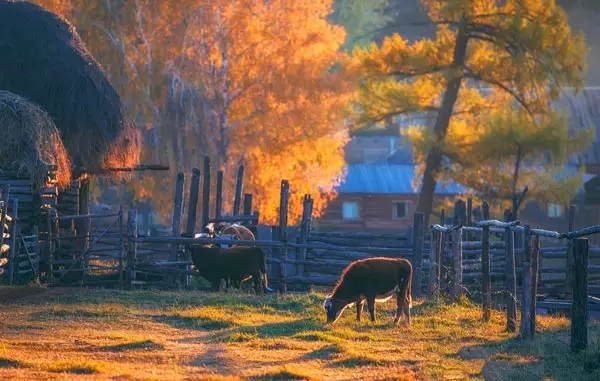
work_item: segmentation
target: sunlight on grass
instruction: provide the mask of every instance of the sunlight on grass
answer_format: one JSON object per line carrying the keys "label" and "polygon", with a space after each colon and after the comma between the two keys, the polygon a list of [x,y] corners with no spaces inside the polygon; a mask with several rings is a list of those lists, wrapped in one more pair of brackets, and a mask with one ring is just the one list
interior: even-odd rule
{"label": "sunlight on grass", "polygon": [[59,373],[86,374],[91,374],[102,373],[105,367],[97,363],[91,361],[79,360],[69,360],[67,361],[61,361],[52,363],[48,366],[48,370],[52,372]]}
{"label": "sunlight on grass", "polygon": [[546,378],[558,380],[600,380],[599,325],[590,325],[590,349],[578,355],[571,353],[569,346],[569,320],[563,317],[539,317],[536,338],[530,342],[515,340],[516,334],[506,332],[505,312],[493,311],[490,323],[482,322],[481,307],[466,300],[437,302],[413,301],[412,327],[392,325],[396,302],[390,302],[377,306],[377,322],[371,323],[367,318],[358,323],[350,312],[333,325],[324,325],[324,313],[321,306],[324,294],[288,295],[256,295],[240,293],[163,292],[86,289],[53,289],[60,297],[8,305],[0,311],[0,319],[6,323],[0,326],[0,373],[18,374],[22,379],[56,379],[56,372],[83,378],[180,380],[189,379],[215,380],[244,379],[353,379],[372,374],[376,380],[408,380],[479,379],[528,381]]}

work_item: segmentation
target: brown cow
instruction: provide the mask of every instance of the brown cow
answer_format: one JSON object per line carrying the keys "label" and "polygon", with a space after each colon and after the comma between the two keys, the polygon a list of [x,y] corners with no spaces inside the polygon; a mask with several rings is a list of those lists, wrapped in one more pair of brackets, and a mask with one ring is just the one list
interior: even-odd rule
{"label": "brown cow", "polygon": [[208,223],[203,231],[208,234],[209,237],[213,238],[219,235],[231,235],[234,240],[256,240],[254,234],[246,227],[242,225],[235,224],[223,222],[216,223]]}
{"label": "brown cow", "polygon": [[356,317],[359,322],[364,301],[366,300],[371,322],[375,322],[375,302],[385,302],[395,295],[397,299],[397,309],[394,324],[398,323],[403,313],[406,317],[406,323],[410,326],[410,310],[412,302],[411,295],[412,273],[412,266],[409,260],[380,257],[375,257],[355,261],[344,269],[332,293],[326,298],[323,306],[325,310],[328,324],[336,321],[347,307],[356,306]]}

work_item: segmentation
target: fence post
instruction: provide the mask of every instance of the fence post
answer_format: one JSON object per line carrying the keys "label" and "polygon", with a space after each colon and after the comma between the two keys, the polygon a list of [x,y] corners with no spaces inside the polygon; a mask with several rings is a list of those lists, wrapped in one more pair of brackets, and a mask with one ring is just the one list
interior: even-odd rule
{"label": "fence post", "polygon": [[233,215],[235,216],[239,215],[242,193],[243,189],[244,167],[244,165],[240,165],[238,169],[236,181],[235,195],[233,209]]}
{"label": "fence post", "polygon": [[54,266],[54,252],[52,242],[52,211],[50,208],[46,208],[46,221],[48,252],[48,273],[50,286],[54,284],[54,274],[53,270]]}
{"label": "fence post", "polygon": [[123,269],[124,261],[124,255],[125,251],[124,249],[125,241],[124,237],[126,233],[124,217],[124,210],[123,205],[120,205],[119,212],[119,271],[119,288],[123,290],[124,280],[124,267]]}
{"label": "fence post", "polygon": [[[181,219],[183,202],[184,180],[184,175],[181,171],[177,175],[175,192],[174,203],[174,208],[172,224],[172,236],[176,237],[180,236],[181,232]],[[173,244],[170,251],[169,260],[171,262],[175,262],[177,259],[178,244]]]}
{"label": "fence post", "polygon": [[[438,287],[440,295],[442,294],[442,283],[444,279],[447,279],[447,267],[445,266],[446,244],[446,236],[444,233],[440,233],[439,238],[440,242],[438,244],[440,248],[438,264],[438,269],[440,281]],[[445,211],[446,210],[442,209],[440,215],[440,220],[439,224],[442,226],[445,226]]]}
{"label": "fence post", "polygon": [[[566,283],[567,295],[572,295],[573,273],[574,270],[573,265],[573,241],[569,239],[567,243],[566,262]],[[575,230],[576,205],[570,205],[568,212],[568,232]]]}
{"label": "fence post", "polygon": [[[252,215],[252,211],[253,195],[249,193],[245,193],[247,194],[244,194],[243,205],[243,210],[242,214],[245,216],[249,216]],[[245,220],[246,224],[251,225],[250,221],[246,221]]]}
{"label": "fence post", "polygon": [[[312,201],[311,196],[306,194],[303,199],[303,210],[300,230],[300,234],[297,241],[300,244],[306,244],[308,240],[308,230],[312,211],[310,205]],[[306,261],[307,248],[303,247],[296,250],[296,261]],[[297,263],[296,275],[302,277],[304,276],[304,263]]]}
{"label": "fence post", "polygon": [[413,216],[413,276],[412,297],[417,298],[421,296],[421,284],[423,264],[424,231],[424,214],[416,211]]}
{"label": "fence post", "polygon": [[[190,184],[189,201],[187,218],[186,231],[188,237],[194,237],[196,229],[197,217],[197,209],[199,196],[200,178],[201,173],[199,168],[193,168],[191,182]],[[190,273],[191,269],[191,265],[186,265],[185,286],[187,288],[191,287],[192,278]],[[187,249],[185,252],[186,261],[191,261],[190,255]]]}
{"label": "fence post", "polygon": [[220,169],[217,173],[216,195],[215,206],[215,218],[218,218],[222,216],[223,193],[223,171]]}
{"label": "fence post", "polygon": [[[482,273],[483,277],[482,282],[482,295],[483,317],[483,322],[489,322],[491,311],[491,276],[490,272],[491,268],[490,232],[490,226],[483,226],[482,243]],[[489,220],[490,216],[488,203],[484,201],[482,205],[483,220]]]}
{"label": "fence post", "polygon": [[507,305],[507,330],[510,332],[516,332],[516,326],[516,275],[515,262],[514,233],[510,227],[505,228],[506,250],[506,258],[505,260]]}
{"label": "fence post", "polygon": [[574,267],[572,288],[573,292],[571,332],[571,351],[578,352],[587,348],[588,318],[588,310],[587,306],[588,302],[587,270],[589,249],[589,241],[585,238],[578,238],[573,240],[573,263]]}
{"label": "fence post", "polygon": [[127,234],[128,238],[127,255],[127,265],[128,285],[129,289],[133,289],[135,284],[136,278],[137,247],[137,209],[131,209],[128,211],[128,215]]}
{"label": "fence post", "polygon": [[532,271],[531,273],[531,232],[530,225],[524,225],[524,232],[523,259],[521,271],[522,277],[522,288],[521,311],[520,331],[519,335],[521,339],[528,339],[532,338],[531,329],[531,320],[532,316],[531,305]]}
{"label": "fence post", "polygon": [[193,168],[190,186],[189,201],[187,217],[186,232],[188,237],[193,237],[195,233],[196,229],[197,213],[197,209],[199,196],[200,176],[201,174],[199,168]]}
{"label": "fence post", "polygon": [[430,289],[430,295],[435,301],[439,301],[440,293],[440,266],[442,237],[443,233],[441,231],[433,230],[431,232],[431,242],[430,275],[429,279]]}
{"label": "fence post", "polygon": [[[287,231],[288,215],[289,193],[289,183],[286,179],[281,181],[279,216],[279,240],[285,245],[287,242]],[[285,284],[286,272],[287,250],[287,245],[281,248],[281,260],[282,260],[280,268],[281,275],[280,292],[285,293],[286,291],[286,282]]]}
{"label": "fence post", "polygon": [[[453,256],[452,254],[453,262],[453,277],[452,282],[451,295],[456,298],[460,295],[462,287],[463,272],[462,269],[462,242],[463,230],[461,228],[456,230],[452,233],[453,247]],[[464,225],[466,221],[466,207],[464,201],[458,200],[455,204],[453,223],[455,225]]]}
{"label": "fence post", "polygon": [[9,254],[8,273],[9,285],[13,285],[16,277],[15,274],[18,269],[18,265],[15,263],[18,255],[18,243],[17,239],[18,231],[18,216],[19,200],[20,199],[16,198],[12,200],[13,209],[12,207],[12,221],[10,239],[10,249]]}
{"label": "fence post", "polygon": [[203,195],[202,212],[202,228],[204,228],[209,222],[210,193],[211,177],[210,171],[211,165],[211,161],[209,156],[205,156],[204,160],[203,177]]}
{"label": "fence post", "polygon": [[[532,279],[531,282],[531,315],[532,315],[530,323],[531,325],[530,331],[532,336],[534,336],[536,331],[537,288],[538,284],[539,263],[540,253],[540,236],[536,235],[534,239],[534,243],[531,258]],[[539,229],[539,225],[537,228]]]}

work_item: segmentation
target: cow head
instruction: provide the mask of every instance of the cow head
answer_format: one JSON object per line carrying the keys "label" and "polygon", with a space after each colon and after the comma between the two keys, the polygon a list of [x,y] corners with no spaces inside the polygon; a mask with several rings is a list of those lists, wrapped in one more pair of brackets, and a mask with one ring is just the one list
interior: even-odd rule
{"label": "cow head", "polygon": [[335,322],[341,315],[345,308],[353,304],[350,302],[335,298],[331,295],[328,295],[325,299],[324,304],[323,302],[323,307],[326,313],[326,323],[331,324]]}
{"label": "cow head", "polygon": [[216,225],[212,222],[206,225],[203,230],[203,233],[206,233],[209,238],[214,238],[216,235],[215,226]]}

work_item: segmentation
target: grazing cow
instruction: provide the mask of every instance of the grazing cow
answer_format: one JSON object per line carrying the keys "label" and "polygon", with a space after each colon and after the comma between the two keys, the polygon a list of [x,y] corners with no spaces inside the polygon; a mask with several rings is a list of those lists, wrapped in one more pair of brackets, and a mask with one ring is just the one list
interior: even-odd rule
{"label": "grazing cow", "polygon": [[218,291],[221,283],[221,279],[230,279],[234,284],[238,284],[250,277],[253,279],[255,291],[258,293],[262,290],[266,293],[272,290],[268,286],[266,267],[266,261],[264,251],[259,247],[242,247],[240,246],[227,248],[211,247],[207,247],[203,245],[191,245],[190,249],[192,260],[199,274],[210,282],[212,287],[213,291]]}
{"label": "grazing cow", "polygon": [[356,317],[359,322],[364,301],[366,300],[371,322],[375,322],[375,302],[385,302],[395,295],[397,299],[397,309],[394,324],[398,323],[403,313],[406,317],[406,324],[410,325],[412,266],[409,260],[379,257],[356,260],[344,269],[332,293],[326,297],[323,307],[326,313],[326,323],[334,323],[347,307],[356,306]]}

